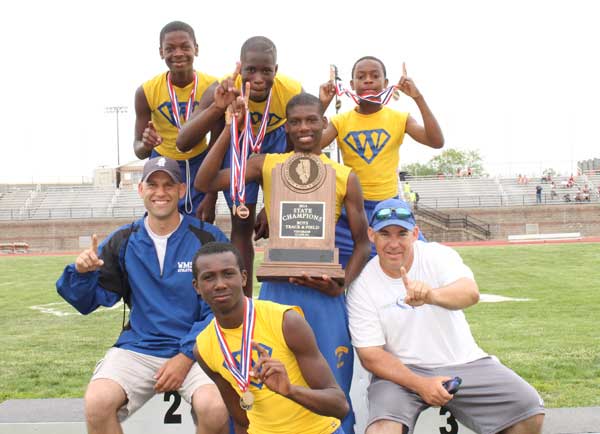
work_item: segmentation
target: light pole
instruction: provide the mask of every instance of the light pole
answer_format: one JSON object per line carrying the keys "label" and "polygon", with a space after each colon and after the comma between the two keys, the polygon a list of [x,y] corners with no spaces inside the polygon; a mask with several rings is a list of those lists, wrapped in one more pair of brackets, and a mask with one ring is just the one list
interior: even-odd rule
{"label": "light pole", "polygon": [[116,117],[116,128],[117,150],[117,167],[120,166],[120,153],[119,130],[119,113],[127,113],[127,106],[109,106],[105,108],[105,113],[115,113]]}

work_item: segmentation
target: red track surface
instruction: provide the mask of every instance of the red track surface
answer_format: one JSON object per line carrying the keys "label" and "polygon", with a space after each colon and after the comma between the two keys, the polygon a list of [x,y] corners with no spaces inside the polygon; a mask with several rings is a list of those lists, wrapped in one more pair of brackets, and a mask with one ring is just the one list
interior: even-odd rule
{"label": "red track surface", "polygon": [[[521,242],[510,242],[506,240],[469,241],[463,242],[447,242],[442,244],[450,246],[462,247],[463,246],[472,246],[481,247],[490,246],[511,245],[534,244],[551,244],[574,243],[600,243],[600,237],[587,237],[580,239],[556,240],[533,240]],[[41,256],[50,256],[79,255],[79,251],[65,252],[42,252],[20,253],[11,253],[0,255],[0,257],[6,257]],[[263,252],[263,247],[257,247],[256,252]]]}

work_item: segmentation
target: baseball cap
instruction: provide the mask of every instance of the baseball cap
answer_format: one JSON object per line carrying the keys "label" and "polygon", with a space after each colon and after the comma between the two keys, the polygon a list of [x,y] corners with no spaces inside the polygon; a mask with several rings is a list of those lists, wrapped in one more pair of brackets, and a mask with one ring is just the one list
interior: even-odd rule
{"label": "baseball cap", "polygon": [[386,227],[392,225],[401,226],[411,232],[416,225],[416,222],[410,208],[407,203],[402,200],[393,198],[379,202],[374,209],[369,224],[373,230],[377,232]]}
{"label": "baseball cap", "polygon": [[146,182],[149,176],[158,171],[163,171],[169,175],[174,182],[178,183],[182,182],[181,172],[178,163],[174,160],[163,156],[159,156],[149,159],[145,164],[143,170],[142,178],[142,182]]}

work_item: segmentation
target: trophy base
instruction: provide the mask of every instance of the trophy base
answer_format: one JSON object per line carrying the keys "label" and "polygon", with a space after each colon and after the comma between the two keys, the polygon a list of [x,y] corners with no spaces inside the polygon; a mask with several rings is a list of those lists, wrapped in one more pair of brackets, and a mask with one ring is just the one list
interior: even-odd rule
{"label": "trophy base", "polygon": [[256,277],[258,281],[288,281],[290,277],[301,277],[305,274],[310,277],[321,278],[326,275],[334,279],[339,279],[343,280],[345,276],[344,270],[342,269],[341,265],[333,263],[314,263],[276,262],[263,262],[256,272]]}

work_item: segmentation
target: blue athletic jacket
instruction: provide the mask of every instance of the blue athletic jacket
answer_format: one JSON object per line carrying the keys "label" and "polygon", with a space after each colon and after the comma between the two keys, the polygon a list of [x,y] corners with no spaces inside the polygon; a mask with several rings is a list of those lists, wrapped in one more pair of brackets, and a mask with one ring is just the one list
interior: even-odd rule
{"label": "blue athletic jacket", "polygon": [[99,254],[105,263],[98,271],[79,274],[73,264],[68,265],[56,284],[58,293],[82,314],[87,314],[102,306],[111,307],[123,298],[131,308],[129,322],[120,335],[114,346],[159,357],[170,358],[181,352],[193,360],[193,348],[197,334],[213,319],[210,308],[195,291],[192,285],[192,259],[202,244],[211,240],[225,242],[230,242],[220,229],[189,216],[184,216],[180,226],[168,239],[162,275],[154,245],[141,219],[116,230],[99,246]]}

